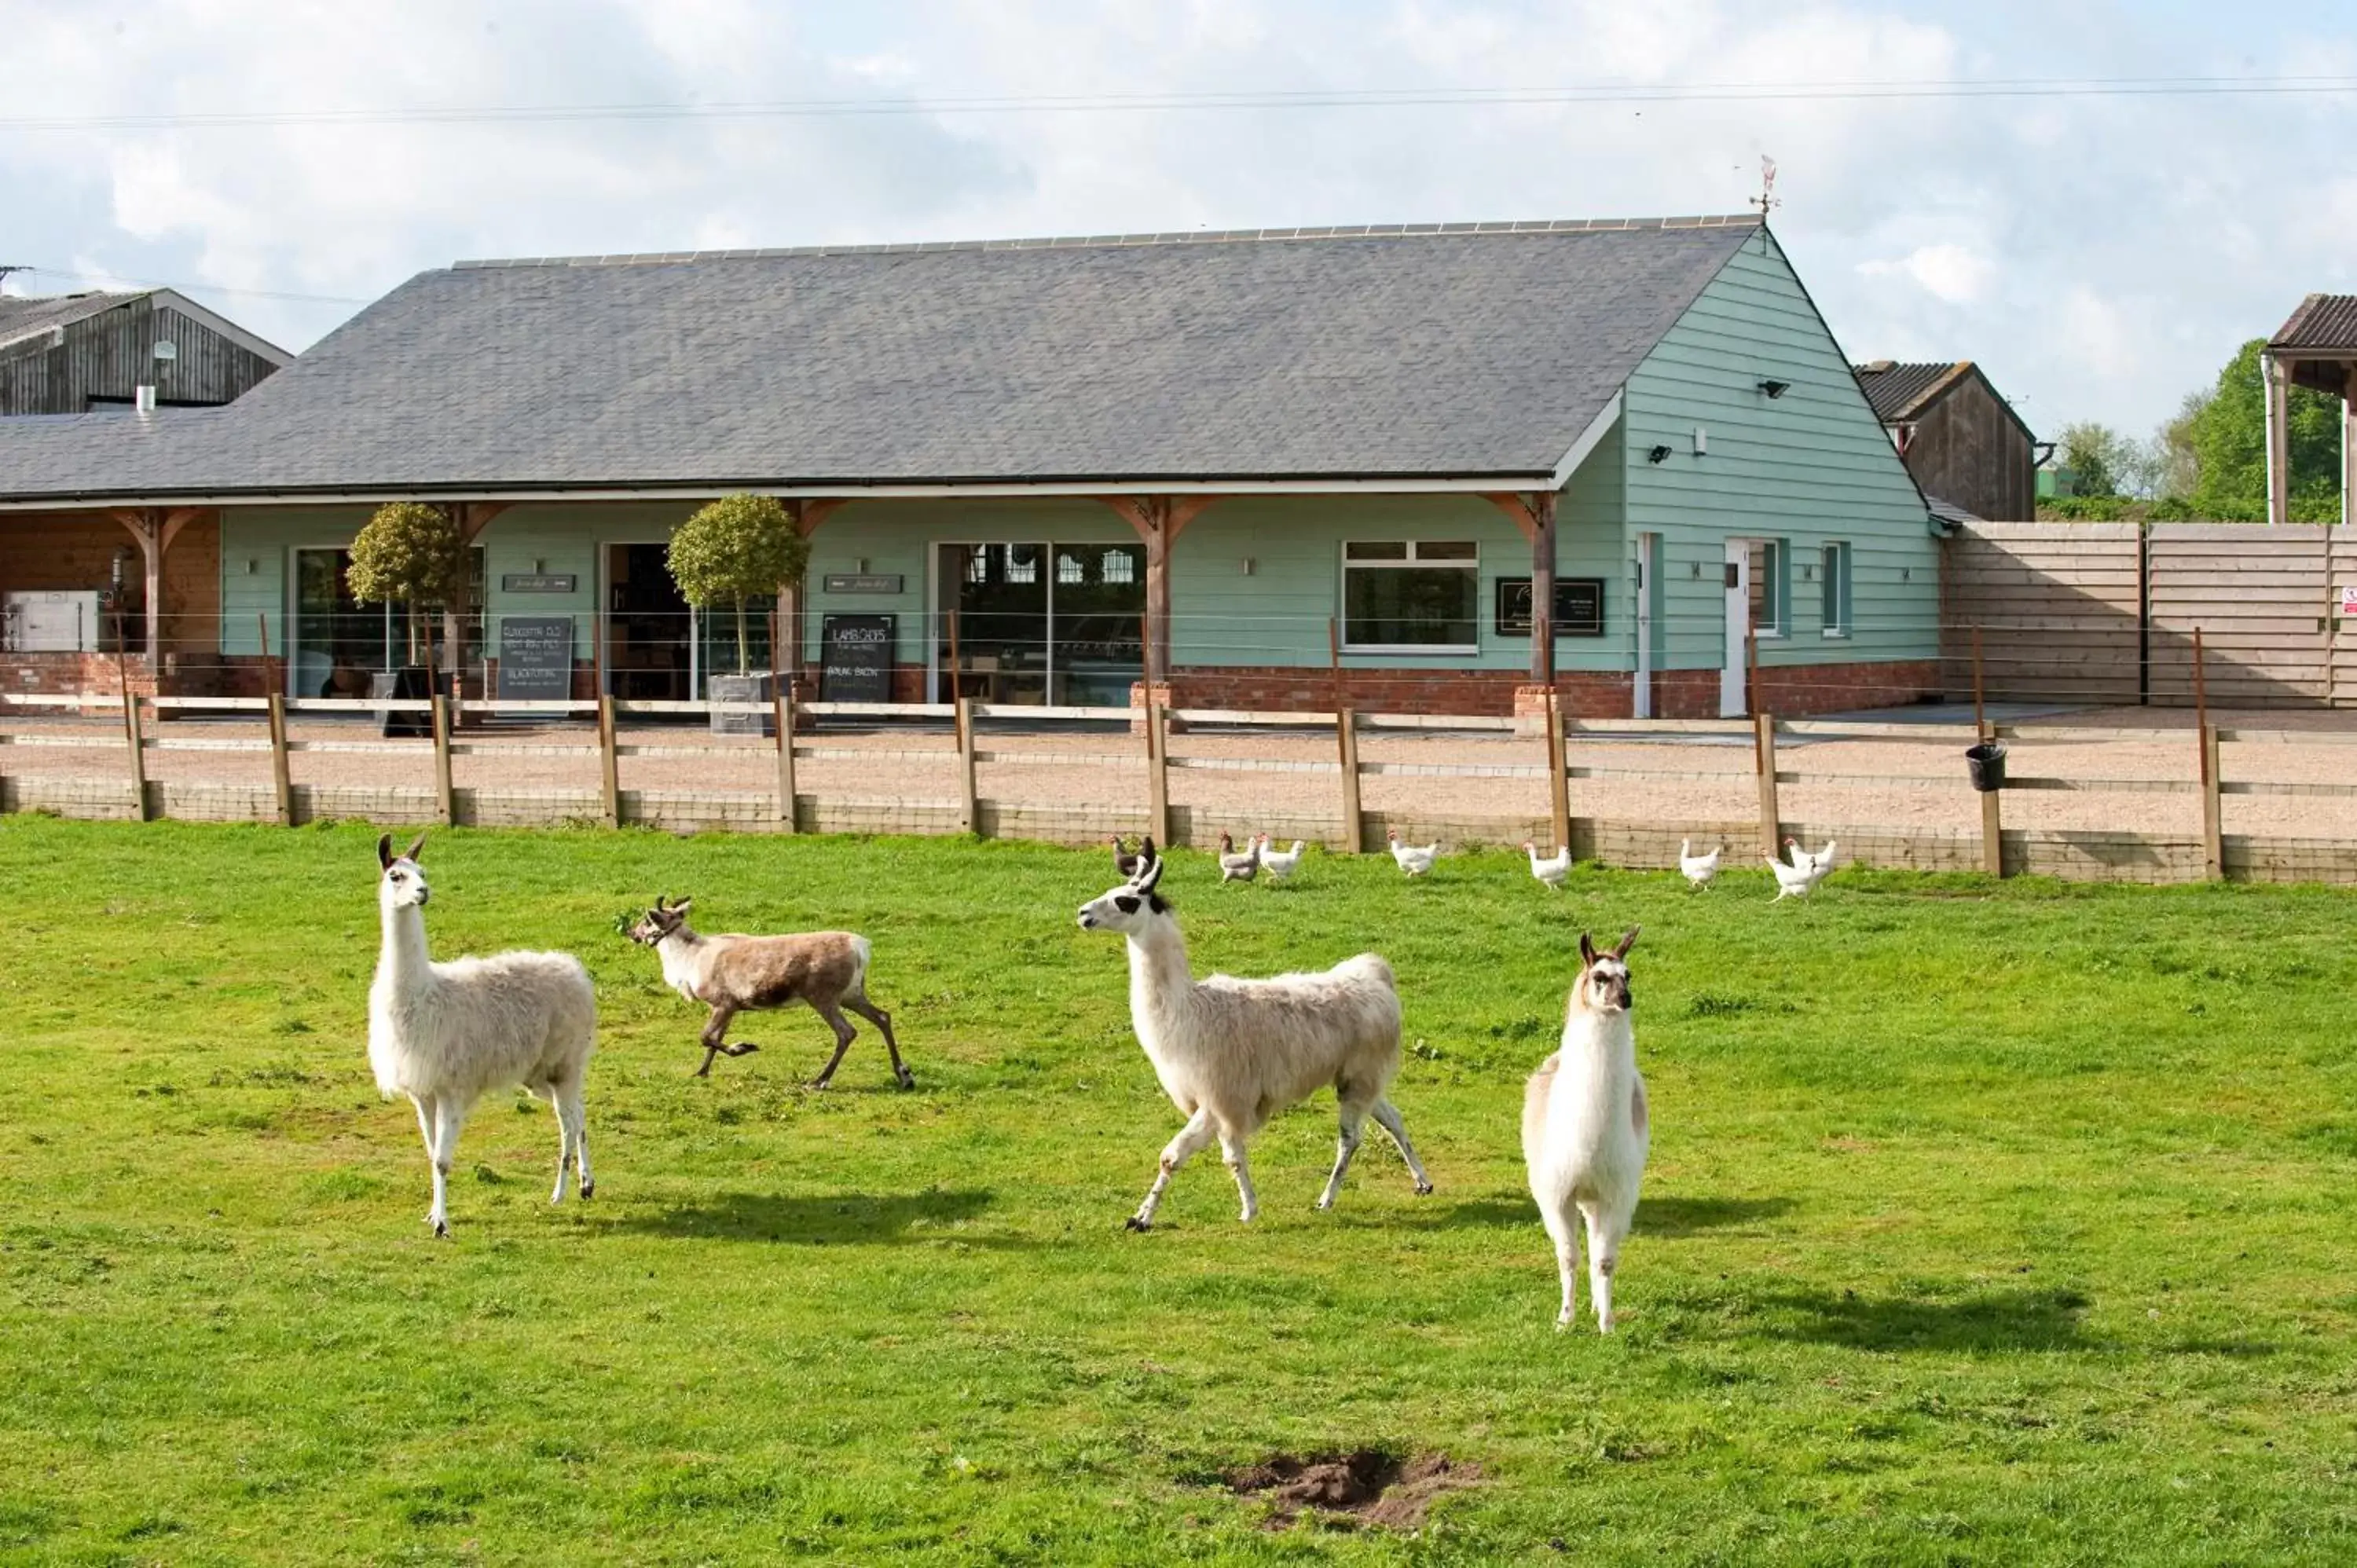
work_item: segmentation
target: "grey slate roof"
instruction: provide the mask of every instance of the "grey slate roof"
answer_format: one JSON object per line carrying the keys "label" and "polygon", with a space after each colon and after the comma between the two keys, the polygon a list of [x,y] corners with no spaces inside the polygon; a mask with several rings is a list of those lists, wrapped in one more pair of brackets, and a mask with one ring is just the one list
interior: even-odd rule
{"label": "grey slate roof", "polygon": [[133,432],[91,426],[0,433],[0,499],[106,495],[212,495],[759,485],[1534,477],[1548,473],[1757,226],[1757,217],[1673,220],[1188,236],[466,264],[414,277],[229,408]]}
{"label": "grey slate roof", "polygon": [[27,296],[0,295],[0,349],[46,333],[54,328],[66,326],[146,296],[150,290],[122,293],[88,292],[63,295]]}

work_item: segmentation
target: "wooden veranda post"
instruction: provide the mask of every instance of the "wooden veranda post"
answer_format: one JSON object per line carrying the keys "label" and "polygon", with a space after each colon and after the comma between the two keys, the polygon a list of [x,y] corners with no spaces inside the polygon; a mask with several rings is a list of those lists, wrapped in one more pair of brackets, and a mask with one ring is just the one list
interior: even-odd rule
{"label": "wooden veranda post", "polygon": [[618,828],[620,824],[618,753],[614,703],[612,695],[601,692],[597,698],[597,728],[601,776],[601,806],[606,825]]}
{"label": "wooden veranda post", "polygon": [[1142,674],[1149,697],[1168,684],[1171,664],[1170,551],[1187,526],[1206,509],[1222,499],[1216,495],[1180,495],[1110,496],[1099,498],[1132,525],[1146,551],[1146,601]]}
{"label": "wooden veranda post", "polygon": [[458,502],[449,508],[461,544],[461,565],[445,607],[445,642],[448,653],[451,712],[455,722],[463,725],[466,722],[462,706],[467,643],[466,622],[473,610],[471,563],[473,542],[490,521],[508,508],[505,502]]}
{"label": "wooden veranda post", "polygon": [[284,693],[274,688],[266,693],[268,734],[272,755],[274,798],[276,819],[281,826],[294,826],[294,815]]}
{"label": "wooden veranda post", "polygon": [[1764,713],[1754,714],[1755,753],[1763,853],[1770,859],[1780,858],[1781,831],[1773,715]]}
{"label": "wooden veranda post", "polygon": [[[143,508],[116,510],[113,515],[133,536],[142,553],[145,592],[144,626],[145,654],[157,693],[163,693],[164,589],[164,562],[174,541],[185,526],[200,515],[197,509]],[[124,645],[118,616],[118,654]]]}
{"label": "wooden veranda post", "polygon": [[1341,853],[1357,855],[1363,848],[1363,817],[1361,808],[1355,712],[1348,706],[1339,707],[1336,717],[1340,786]]}
{"label": "wooden veranda post", "polygon": [[1554,608],[1557,558],[1556,495],[1551,491],[1533,495],[1530,509],[1533,520],[1532,652],[1531,682],[1552,688],[1555,676]]}

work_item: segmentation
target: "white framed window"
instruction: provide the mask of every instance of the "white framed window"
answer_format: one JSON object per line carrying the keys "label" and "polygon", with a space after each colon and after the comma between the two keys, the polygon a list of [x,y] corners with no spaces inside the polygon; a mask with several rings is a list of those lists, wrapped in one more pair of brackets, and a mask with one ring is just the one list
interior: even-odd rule
{"label": "white framed window", "polygon": [[1478,545],[1469,541],[1381,541],[1345,542],[1342,564],[1342,644],[1354,651],[1474,652],[1479,650],[1480,574]]}
{"label": "white framed window", "polygon": [[1762,639],[1786,637],[1790,627],[1790,541],[1771,539],[1751,541],[1749,582],[1751,621],[1756,636]]}
{"label": "white framed window", "polygon": [[1824,545],[1822,563],[1823,635],[1827,638],[1848,638],[1852,632],[1852,548],[1848,542],[1835,542]]}

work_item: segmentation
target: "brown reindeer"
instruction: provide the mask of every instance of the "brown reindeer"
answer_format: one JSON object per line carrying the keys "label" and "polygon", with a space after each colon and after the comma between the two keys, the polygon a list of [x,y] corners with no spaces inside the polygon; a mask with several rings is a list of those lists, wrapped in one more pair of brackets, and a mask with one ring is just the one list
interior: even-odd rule
{"label": "brown reindeer", "polygon": [[706,1055],[695,1076],[707,1076],[716,1055],[739,1057],[759,1048],[750,1041],[726,1042],[726,1029],[738,1012],[807,1004],[827,1022],[837,1039],[835,1052],[813,1084],[825,1089],[856,1034],[844,1014],[845,1008],[871,1021],[882,1033],[899,1087],[913,1090],[915,1080],[899,1053],[889,1014],[870,1003],[863,991],[872,949],[866,937],[841,931],[771,936],[698,935],[685,924],[692,898],[668,904],[662,896],[628,933],[631,940],[656,950],[665,982],[686,998],[706,1004],[712,1011],[700,1037]]}

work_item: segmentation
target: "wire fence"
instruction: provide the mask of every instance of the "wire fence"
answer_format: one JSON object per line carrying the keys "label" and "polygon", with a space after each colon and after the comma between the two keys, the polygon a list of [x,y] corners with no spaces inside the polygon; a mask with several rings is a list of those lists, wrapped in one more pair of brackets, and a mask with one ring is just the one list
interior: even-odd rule
{"label": "wire fence", "polygon": [[[1162,843],[1199,847],[1263,832],[1351,853],[1380,848],[1390,832],[1415,843],[1569,846],[1577,857],[1640,869],[1674,865],[1682,843],[1727,845],[1731,865],[1794,839],[1839,842],[1842,864],[2154,882],[2219,877],[2357,882],[2357,725],[2211,713],[2004,720],[1579,719],[1558,704],[1533,716],[1025,704],[799,703],[788,688],[761,702],[382,698],[0,695],[0,810],[132,820],[164,817],[296,823],[329,818],[489,825],[634,825],[677,831],[961,833],[1081,843],[1152,832]],[[1963,753],[1984,743],[2007,747],[2002,788],[1975,789]]]}

